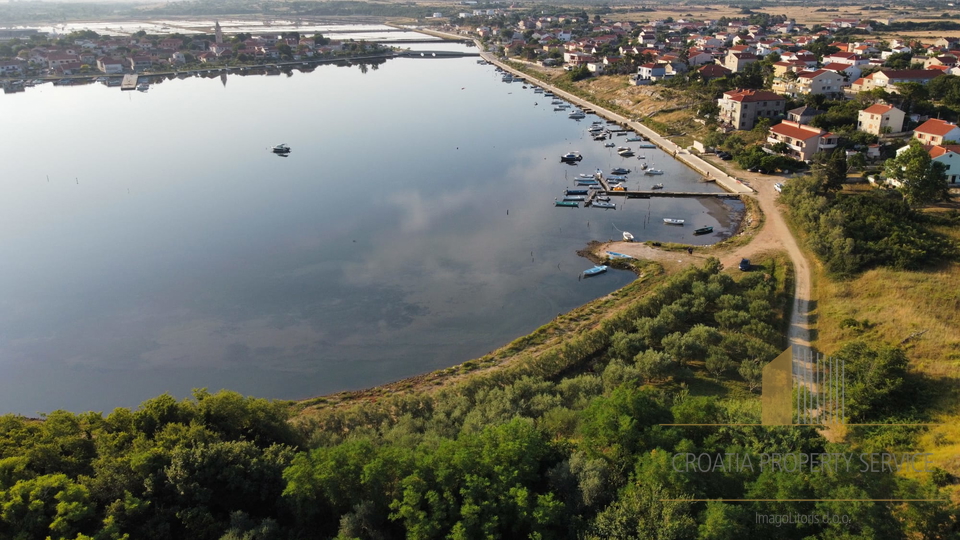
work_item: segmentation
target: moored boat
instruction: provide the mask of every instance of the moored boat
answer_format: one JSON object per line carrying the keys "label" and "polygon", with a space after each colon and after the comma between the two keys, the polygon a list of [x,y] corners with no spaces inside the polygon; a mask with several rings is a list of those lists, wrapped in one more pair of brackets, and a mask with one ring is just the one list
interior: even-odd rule
{"label": "moored boat", "polygon": [[644,140],[643,138],[638,135],[631,135],[633,136],[629,136],[626,140],[629,142],[639,142]]}
{"label": "moored boat", "polygon": [[611,142],[608,142],[603,145],[606,147],[615,147],[615,143]]}
{"label": "moored boat", "polygon": [[576,181],[575,179],[575,184],[581,186],[596,186],[600,184],[597,180],[581,179],[577,179]]}
{"label": "moored boat", "polygon": [[599,265],[592,268],[585,270],[583,273],[584,276],[592,276],[600,274],[606,272],[608,268],[606,265]]}
{"label": "moored boat", "polygon": [[666,224],[677,225],[681,225],[685,224],[683,219],[670,218],[664,218],[663,221]]}
{"label": "moored boat", "polygon": [[618,154],[622,157],[632,157],[634,154],[634,152],[628,148],[628,149],[622,151],[618,151]]}
{"label": "moored boat", "polygon": [[565,201],[584,201],[586,197],[585,195],[565,195],[562,200]]}
{"label": "moored boat", "polygon": [[618,167],[611,170],[611,174],[616,175],[625,175],[629,173],[631,171],[628,169]]}
{"label": "moored boat", "polygon": [[663,175],[664,173],[663,171],[658,169],[653,168],[649,168],[645,170],[644,169],[644,174],[647,175]]}
{"label": "moored boat", "polygon": [[593,202],[591,206],[593,207],[607,209],[615,209],[616,205],[613,203],[601,201],[596,201],[598,202]]}
{"label": "moored boat", "polygon": [[656,148],[656,145],[650,142],[641,142],[636,146],[639,148]]}
{"label": "moored boat", "polygon": [[271,148],[274,153],[283,154],[289,153],[291,150],[289,146],[285,144],[279,144]]}
{"label": "moored boat", "polygon": [[585,195],[589,192],[588,191],[587,189],[566,189],[564,192],[565,195]]}
{"label": "moored boat", "polygon": [[560,159],[563,162],[574,162],[574,161],[578,162],[582,160],[582,156],[579,152],[573,151],[574,152],[569,152],[561,156]]}
{"label": "moored boat", "polygon": [[623,231],[623,240],[627,242],[631,242],[634,240],[634,236],[629,232],[625,231]]}
{"label": "moored boat", "polygon": [[627,177],[626,176],[616,175],[611,175],[606,177],[606,180],[615,182],[619,182],[626,181]]}
{"label": "moored boat", "polygon": [[654,190],[663,189],[663,187],[664,187],[662,183],[658,183],[651,186],[651,189]]}
{"label": "moored boat", "polygon": [[713,227],[711,226],[708,226],[704,227],[698,228],[694,230],[694,234],[697,235],[708,234],[713,232]]}
{"label": "moored boat", "polygon": [[555,201],[555,206],[560,207],[579,207],[579,202],[575,201]]}
{"label": "moored boat", "polygon": [[579,111],[572,111],[568,116],[569,118],[574,119],[582,119],[586,116],[583,112]]}
{"label": "moored boat", "polygon": [[578,173],[578,178],[585,179],[595,180],[597,175],[593,174],[580,173],[579,175]]}

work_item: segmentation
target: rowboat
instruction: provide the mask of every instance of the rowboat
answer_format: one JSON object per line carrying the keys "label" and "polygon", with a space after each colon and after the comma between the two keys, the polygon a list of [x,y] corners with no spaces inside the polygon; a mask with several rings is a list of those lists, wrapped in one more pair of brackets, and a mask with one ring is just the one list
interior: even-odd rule
{"label": "rowboat", "polygon": [[608,268],[606,265],[599,265],[584,271],[583,274],[586,277],[597,275],[606,272]]}
{"label": "rowboat", "polygon": [[627,242],[631,242],[634,240],[634,236],[630,233],[626,231],[623,231],[623,240]]}
{"label": "rowboat", "polygon": [[596,180],[577,179],[575,182],[576,185],[581,186],[592,186],[597,185],[600,183]]}
{"label": "rowboat", "polygon": [[656,145],[652,143],[648,142],[642,142],[637,145],[638,148],[656,148]]}
{"label": "rowboat", "polygon": [[647,175],[661,175],[665,173],[661,170],[653,168],[649,168],[645,170],[644,169],[644,174]]}
{"label": "rowboat", "polygon": [[586,197],[585,195],[566,195],[563,197],[563,201],[584,201]]}
{"label": "rowboat", "polygon": [[637,135],[629,136],[626,140],[630,142],[638,142],[643,141],[643,138]]}
{"label": "rowboat", "polygon": [[707,227],[703,227],[696,229],[695,228],[694,235],[708,234],[713,232],[713,227],[711,226],[705,226]]}
{"label": "rowboat", "polygon": [[610,202],[611,198],[608,196],[596,196],[594,200],[597,201],[606,202]]}
{"label": "rowboat", "polygon": [[579,207],[579,202],[575,201],[555,201],[555,206],[560,207]]}
{"label": "rowboat", "polygon": [[585,179],[595,179],[595,174],[590,174],[580,173],[579,175],[578,173],[578,178]]}
{"label": "rowboat", "polygon": [[606,147],[614,147],[616,146],[615,143],[611,142],[608,142],[603,145]]}
{"label": "rowboat", "polygon": [[651,186],[651,189],[654,190],[663,189],[663,187],[664,187],[662,183],[658,183]]}
{"label": "rowboat", "polygon": [[614,203],[599,201],[595,202],[593,202],[591,206],[593,207],[607,209],[614,209],[617,207]]}
{"label": "rowboat", "polygon": [[635,258],[631,256],[626,254],[615,252],[610,251],[606,251],[607,255],[611,258],[619,258],[632,259]]}
{"label": "rowboat", "polygon": [[617,182],[624,181],[628,180],[626,176],[618,175],[611,175],[606,177],[607,180]]}
{"label": "rowboat", "polygon": [[666,224],[678,225],[682,225],[684,224],[684,220],[682,219],[668,218],[664,218],[663,221]]}
{"label": "rowboat", "polygon": [[589,192],[588,191],[587,189],[566,189],[564,192],[565,195],[585,195]]}

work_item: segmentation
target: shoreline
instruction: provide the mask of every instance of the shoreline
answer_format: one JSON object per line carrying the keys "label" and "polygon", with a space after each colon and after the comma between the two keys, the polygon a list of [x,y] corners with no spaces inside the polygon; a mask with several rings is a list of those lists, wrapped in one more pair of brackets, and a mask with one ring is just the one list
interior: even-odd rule
{"label": "shoreline", "polygon": [[472,39],[484,60],[520,77],[525,81],[535,84],[584,109],[590,109],[595,114],[634,130],[652,142],[679,162],[703,176],[711,179],[728,192],[743,194],[754,194],[755,190],[701,158],[660,135],[640,122],[628,118],[563,90],[545,81],[513,67],[499,60],[493,54],[483,50],[482,44],[476,38],[413,27],[406,27],[389,23],[385,24],[394,28],[400,28],[441,38],[460,41]]}

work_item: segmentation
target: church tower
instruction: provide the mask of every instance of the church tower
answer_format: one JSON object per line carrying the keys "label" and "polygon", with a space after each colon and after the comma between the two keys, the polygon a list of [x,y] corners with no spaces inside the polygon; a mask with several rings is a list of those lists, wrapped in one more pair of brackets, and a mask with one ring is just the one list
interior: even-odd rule
{"label": "church tower", "polygon": [[222,44],[223,42],[223,37],[222,30],[220,26],[218,21],[216,21],[215,24],[215,29],[216,43],[218,44]]}

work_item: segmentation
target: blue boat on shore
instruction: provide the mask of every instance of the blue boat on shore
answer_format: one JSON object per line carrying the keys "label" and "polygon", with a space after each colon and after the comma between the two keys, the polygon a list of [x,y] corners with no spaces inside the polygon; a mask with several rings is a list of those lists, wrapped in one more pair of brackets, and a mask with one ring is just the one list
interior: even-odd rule
{"label": "blue boat on shore", "polygon": [[610,251],[606,251],[606,252],[610,258],[619,258],[632,259],[635,258],[631,256],[626,254],[615,252]]}
{"label": "blue boat on shore", "polygon": [[608,267],[605,265],[599,265],[584,271],[583,274],[584,277],[588,277],[598,275],[607,271]]}

